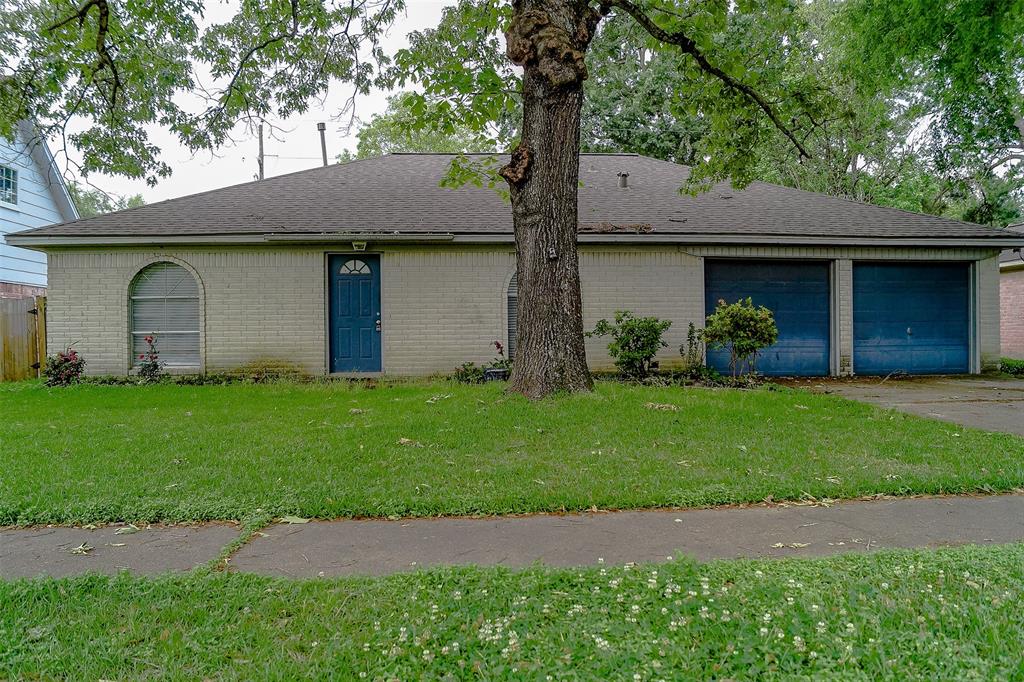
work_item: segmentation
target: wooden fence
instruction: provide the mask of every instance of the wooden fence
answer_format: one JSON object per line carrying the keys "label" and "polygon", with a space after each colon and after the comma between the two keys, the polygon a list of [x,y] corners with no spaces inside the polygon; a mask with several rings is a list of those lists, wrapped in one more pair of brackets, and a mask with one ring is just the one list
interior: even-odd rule
{"label": "wooden fence", "polygon": [[0,381],[14,381],[38,377],[46,358],[45,297],[9,299],[0,298]]}

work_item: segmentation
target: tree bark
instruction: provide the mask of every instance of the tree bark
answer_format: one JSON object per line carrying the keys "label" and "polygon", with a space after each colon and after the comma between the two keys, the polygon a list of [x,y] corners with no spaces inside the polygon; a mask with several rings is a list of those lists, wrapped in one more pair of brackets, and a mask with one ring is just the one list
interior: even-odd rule
{"label": "tree bark", "polygon": [[516,246],[519,295],[516,348],[510,390],[537,399],[559,391],[591,391],[593,384],[586,362],[577,245],[580,118],[586,69],[583,58],[601,16],[583,0],[514,0],[513,17],[506,34],[508,57],[523,68],[523,121],[521,139],[508,164],[500,170],[510,188]]}

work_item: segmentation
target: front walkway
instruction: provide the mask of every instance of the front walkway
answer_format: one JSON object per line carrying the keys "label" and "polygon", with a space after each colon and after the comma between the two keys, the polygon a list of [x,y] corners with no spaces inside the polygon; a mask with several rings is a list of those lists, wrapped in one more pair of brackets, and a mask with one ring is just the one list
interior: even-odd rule
{"label": "front walkway", "polygon": [[[523,566],[539,562],[555,567],[657,561],[685,555],[700,560],[747,557],[815,556],[898,547],[927,547],[1024,541],[1024,494],[1010,495],[888,499],[844,502],[829,506],[779,505],[680,511],[643,511],[513,517],[386,520],[346,520],[270,525],[230,557],[229,570],[292,577],[311,577],[359,574],[380,575],[439,565],[463,564]],[[187,570],[211,562],[238,536],[239,528],[225,523],[188,526],[159,526],[119,532],[116,525],[96,529],[42,528],[0,530],[0,578],[130,571],[147,574]]]}

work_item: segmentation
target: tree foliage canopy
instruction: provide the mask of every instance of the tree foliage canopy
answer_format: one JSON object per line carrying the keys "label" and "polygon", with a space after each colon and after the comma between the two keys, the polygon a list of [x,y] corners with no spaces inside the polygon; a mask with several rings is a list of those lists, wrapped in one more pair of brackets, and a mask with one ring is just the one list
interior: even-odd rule
{"label": "tree foliage canopy", "polygon": [[[678,0],[613,0],[598,6],[607,13],[587,56],[589,72],[580,146],[591,151],[627,150],[697,166],[696,181],[731,177],[740,185],[756,177],[848,197],[996,223],[1017,215],[1024,155],[1024,0],[954,0],[938,13],[930,0],[746,0],[741,2]],[[360,155],[415,149],[449,151],[510,147],[516,136],[522,76],[505,56],[503,34],[511,15],[511,4],[497,0],[462,0],[445,11],[438,27],[410,35],[410,47],[388,56],[379,40],[404,7],[403,0],[242,2],[226,11],[198,0],[114,3],[109,0],[10,0],[0,20],[0,135],[9,135],[18,119],[33,118],[45,134],[77,150],[83,174],[100,171],[154,182],[172,172],[148,134],[156,126],[170,130],[189,150],[214,149],[227,142],[238,124],[299,113],[340,83],[355,95],[374,86],[406,87],[387,113],[366,123]],[[748,87],[769,105],[782,128],[741,88]]]}

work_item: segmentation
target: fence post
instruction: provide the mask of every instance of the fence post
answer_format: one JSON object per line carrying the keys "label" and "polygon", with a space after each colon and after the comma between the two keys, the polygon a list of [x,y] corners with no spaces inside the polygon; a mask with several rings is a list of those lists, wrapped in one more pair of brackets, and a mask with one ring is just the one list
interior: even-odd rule
{"label": "fence post", "polygon": [[45,366],[47,355],[46,307],[47,301],[46,296],[37,296],[35,299],[37,313],[36,318],[36,377],[41,377]]}

